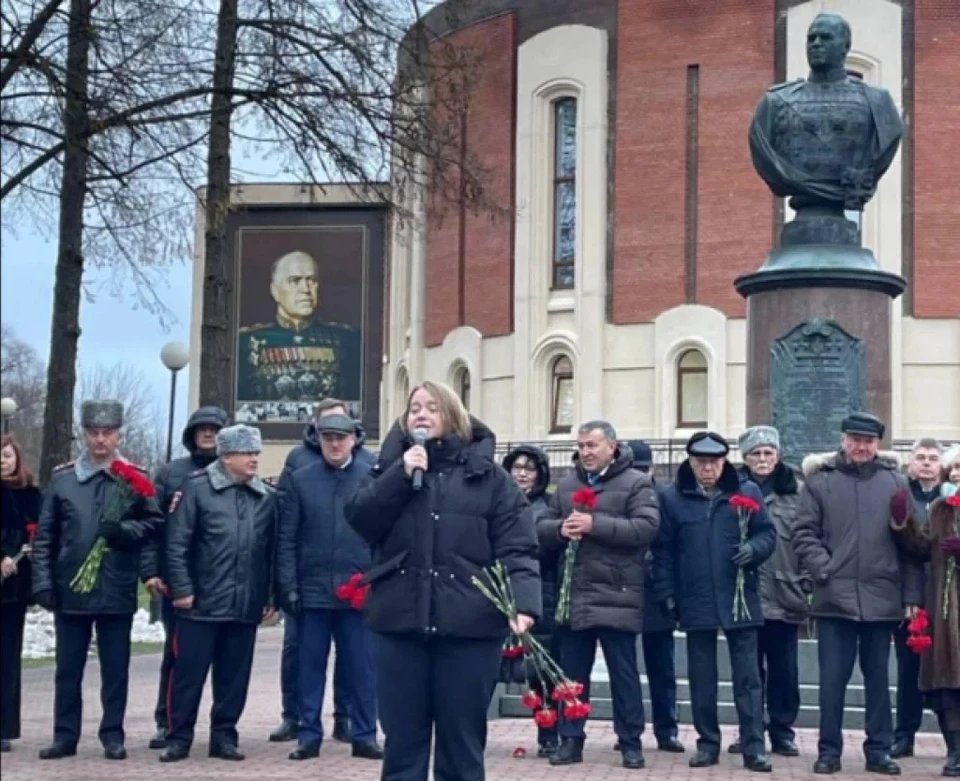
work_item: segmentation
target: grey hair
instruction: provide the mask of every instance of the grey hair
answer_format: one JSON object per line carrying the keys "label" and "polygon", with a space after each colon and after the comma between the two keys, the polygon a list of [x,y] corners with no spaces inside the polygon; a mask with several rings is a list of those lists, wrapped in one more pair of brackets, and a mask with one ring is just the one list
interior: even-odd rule
{"label": "grey hair", "polygon": [[932,449],[937,450],[938,454],[942,454],[943,450],[941,445],[935,438],[925,437],[915,441],[911,449],[912,453],[916,453],[917,450],[922,449]]}
{"label": "grey hair", "polygon": [[592,420],[582,424],[578,430],[578,434],[586,434],[599,429],[607,440],[617,442],[617,436],[615,428],[609,422],[602,420]]}
{"label": "grey hair", "polygon": [[271,285],[277,281],[277,275],[280,268],[284,262],[294,257],[303,256],[310,260],[313,265],[315,270],[318,270],[318,263],[310,254],[301,250],[296,250],[283,255],[274,261],[271,268]]}

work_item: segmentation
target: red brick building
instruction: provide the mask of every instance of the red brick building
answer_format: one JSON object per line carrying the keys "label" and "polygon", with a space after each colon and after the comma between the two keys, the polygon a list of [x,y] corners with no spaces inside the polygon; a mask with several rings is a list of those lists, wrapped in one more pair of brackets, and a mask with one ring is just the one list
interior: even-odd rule
{"label": "red brick building", "polygon": [[457,384],[470,406],[505,439],[568,437],[571,425],[587,417],[607,417],[627,436],[674,437],[706,424],[733,437],[744,426],[745,305],[732,286],[736,276],[759,268],[785,217],[783,203],[772,197],[751,166],[746,133],[756,103],[770,84],[806,75],[805,31],[817,12],[840,12],[853,27],[849,71],[889,91],[904,114],[906,132],[900,153],[861,219],[862,236],[884,269],[904,275],[909,291],[893,304],[893,436],[960,438],[960,167],[956,141],[960,118],[960,2],[947,0],[450,0],[431,13],[430,24],[451,42],[480,52],[482,65],[463,131],[465,145],[488,168],[488,190],[513,211],[509,220],[463,212],[397,228],[391,251],[383,415],[397,415],[410,384],[426,377]]}

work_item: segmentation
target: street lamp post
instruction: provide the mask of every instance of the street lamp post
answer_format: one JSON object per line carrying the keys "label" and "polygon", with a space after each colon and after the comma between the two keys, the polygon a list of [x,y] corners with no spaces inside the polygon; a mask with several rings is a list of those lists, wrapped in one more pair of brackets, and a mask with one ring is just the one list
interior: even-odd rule
{"label": "street lamp post", "polygon": [[0,415],[2,418],[3,434],[9,433],[10,419],[17,413],[18,406],[14,398],[9,397],[3,397],[0,401]]}
{"label": "street lamp post", "polygon": [[166,450],[166,462],[170,461],[172,457],[174,420],[176,397],[177,375],[189,362],[189,349],[182,342],[169,342],[162,347],[160,357],[163,364],[171,373],[170,397],[168,416],[168,426]]}
{"label": "street lamp post", "polygon": [[[169,370],[171,375],[166,452],[166,463],[170,462],[172,458],[174,423],[176,397],[177,375],[189,362],[189,350],[187,346],[180,342],[173,341],[166,344],[161,348],[160,359],[164,366]],[[155,623],[161,619],[161,598],[153,596],[150,602],[150,624]],[[166,507],[162,507],[162,511],[166,512]]]}

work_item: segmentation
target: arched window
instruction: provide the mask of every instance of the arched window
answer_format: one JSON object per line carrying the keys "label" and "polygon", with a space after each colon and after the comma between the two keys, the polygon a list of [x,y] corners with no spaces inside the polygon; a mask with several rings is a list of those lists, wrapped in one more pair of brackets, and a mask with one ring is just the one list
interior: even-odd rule
{"label": "arched window", "polygon": [[576,226],[576,174],[577,140],[576,136],[577,102],[576,98],[562,98],[554,102],[553,141],[554,148],[553,163],[553,262],[552,285],[554,289],[570,289],[574,287],[574,277]]}
{"label": "arched window", "polygon": [[700,350],[690,349],[681,354],[677,363],[677,428],[703,428],[707,427],[708,411],[708,370],[706,358]]}
{"label": "arched window", "polygon": [[470,410],[470,400],[471,382],[469,370],[464,366],[460,366],[456,371],[454,378],[454,389],[460,398],[465,407]]}
{"label": "arched window", "polygon": [[574,420],[574,381],[573,364],[567,356],[560,356],[553,361],[551,368],[551,434],[571,433]]}

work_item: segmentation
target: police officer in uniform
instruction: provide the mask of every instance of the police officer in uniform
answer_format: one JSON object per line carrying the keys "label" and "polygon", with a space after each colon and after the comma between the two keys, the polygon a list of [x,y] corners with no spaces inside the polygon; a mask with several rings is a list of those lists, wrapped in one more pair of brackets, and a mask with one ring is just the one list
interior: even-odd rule
{"label": "police officer in uniform", "polygon": [[361,339],[358,330],[353,326],[318,322],[315,318],[319,297],[319,281],[316,261],[307,253],[298,251],[281,256],[274,264],[269,292],[278,305],[274,324],[260,324],[240,329],[238,348],[239,367],[237,398],[242,401],[288,401],[313,400],[327,395],[352,400],[360,400]]}
{"label": "police officer in uniform", "polygon": [[171,499],[166,551],[170,593],[177,614],[174,664],[170,688],[169,727],[161,762],[177,762],[189,755],[205,679],[212,667],[213,699],[209,756],[235,762],[245,758],[238,748],[237,724],[244,708],[250,679],[258,624],[273,613],[270,603],[275,541],[276,492],[257,475],[258,459],[262,447],[260,430],[242,424],[221,429],[217,435],[218,459],[204,469],[192,473]]}
{"label": "police officer in uniform", "polygon": [[[132,620],[138,606],[137,593],[138,575],[151,588],[159,583],[157,540],[162,514],[154,498],[138,497],[120,521],[104,522],[103,513],[111,504],[117,480],[108,470],[117,457],[124,409],[118,401],[85,401],[81,414],[85,448],[77,460],[56,468],[48,484],[32,549],[34,601],[55,614],[56,655],[55,722],[53,743],[39,752],[40,759],[58,759],[76,754],[81,731],[82,705],[82,681],[94,625],[100,662],[102,715],[99,734],[106,759],[126,759],[123,724],[127,699]],[[81,594],[69,586],[98,537],[104,537],[108,546],[93,591]]]}
{"label": "police officer in uniform", "polygon": [[[216,433],[228,424],[228,414],[218,406],[199,407],[190,417],[182,435],[182,443],[189,455],[174,460],[162,466],[156,474],[157,503],[165,513],[173,496],[189,474],[208,465],[216,460]],[[168,722],[167,704],[170,673],[173,663],[173,648],[175,613],[165,582],[167,577],[161,544],[161,561],[160,572],[164,582],[161,595],[161,617],[165,632],[165,641],[161,663],[159,691],[154,715],[157,729],[149,744],[151,749],[161,749],[165,747]]]}

